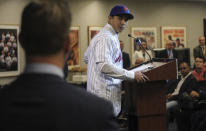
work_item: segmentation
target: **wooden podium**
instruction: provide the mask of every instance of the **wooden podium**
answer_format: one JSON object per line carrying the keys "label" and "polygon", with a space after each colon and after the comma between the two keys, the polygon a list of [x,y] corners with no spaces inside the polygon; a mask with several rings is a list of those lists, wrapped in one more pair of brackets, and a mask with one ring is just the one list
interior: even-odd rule
{"label": "wooden podium", "polygon": [[147,62],[135,67],[131,68],[131,70],[136,71],[142,71],[151,80],[145,83],[139,83],[135,81],[123,81],[123,86],[126,92],[126,105],[128,109],[129,113],[129,131],[165,131],[166,129],[166,80],[177,79],[177,64],[175,59],[153,59],[152,63]]}

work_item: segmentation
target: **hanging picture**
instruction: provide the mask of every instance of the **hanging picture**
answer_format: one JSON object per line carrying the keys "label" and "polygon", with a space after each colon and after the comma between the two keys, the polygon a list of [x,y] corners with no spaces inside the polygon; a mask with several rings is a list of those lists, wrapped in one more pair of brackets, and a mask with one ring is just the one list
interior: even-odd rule
{"label": "hanging picture", "polygon": [[163,48],[167,47],[166,46],[166,44],[168,40],[172,41],[174,48],[183,48],[187,47],[186,38],[186,27],[162,27],[161,30],[162,47]]}
{"label": "hanging picture", "polygon": [[89,45],[92,38],[98,33],[99,33],[99,31],[104,27],[100,26],[95,27],[93,26],[89,26],[88,29],[88,38],[89,36],[88,41],[88,45]]}
{"label": "hanging picture", "polygon": [[20,66],[19,51],[20,53],[19,46],[18,38],[19,30],[19,26],[15,25],[0,25],[0,77],[10,76],[14,76],[19,75],[20,71]]}
{"label": "hanging picture", "polygon": [[80,31],[80,27],[76,26],[78,27],[71,27],[70,30],[69,35],[68,33],[69,37],[69,41],[70,49],[67,60],[67,63],[69,67],[80,66],[80,45],[79,40],[80,42],[80,37],[79,33]]}

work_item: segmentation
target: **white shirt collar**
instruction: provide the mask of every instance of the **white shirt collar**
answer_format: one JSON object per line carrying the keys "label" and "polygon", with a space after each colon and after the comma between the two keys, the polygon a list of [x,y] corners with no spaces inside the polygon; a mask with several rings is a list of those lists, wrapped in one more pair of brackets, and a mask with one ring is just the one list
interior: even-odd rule
{"label": "white shirt collar", "polygon": [[56,75],[62,78],[64,77],[64,74],[62,69],[52,64],[38,63],[31,63],[33,64],[28,64],[25,69],[25,73],[40,73],[44,74],[43,73]]}
{"label": "white shirt collar", "polygon": [[118,34],[114,29],[108,22],[105,26],[105,28],[106,28],[114,35],[118,35]]}
{"label": "white shirt collar", "polygon": [[182,79],[186,79],[191,73],[190,71],[184,78],[182,75]]}

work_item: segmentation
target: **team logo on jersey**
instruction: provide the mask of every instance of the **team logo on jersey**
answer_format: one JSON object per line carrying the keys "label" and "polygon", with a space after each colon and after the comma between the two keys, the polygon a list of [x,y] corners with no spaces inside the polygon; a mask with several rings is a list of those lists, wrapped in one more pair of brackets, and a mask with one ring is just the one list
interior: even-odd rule
{"label": "team logo on jersey", "polygon": [[118,62],[120,62],[122,59],[122,53],[120,53],[118,57],[115,59],[115,63]]}

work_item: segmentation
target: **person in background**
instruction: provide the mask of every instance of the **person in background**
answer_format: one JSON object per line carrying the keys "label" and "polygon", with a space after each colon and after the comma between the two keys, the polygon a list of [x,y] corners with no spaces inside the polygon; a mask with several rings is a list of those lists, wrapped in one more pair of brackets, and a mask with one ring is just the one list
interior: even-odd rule
{"label": "person in background", "polygon": [[167,40],[166,43],[166,49],[162,51],[161,55],[160,53],[160,58],[167,58],[172,59],[177,58],[177,53],[174,48],[175,48],[172,41],[171,40]]}
{"label": "person in background", "polygon": [[[176,80],[168,82],[168,91],[166,107],[167,113],[167,128],[170,121],[175,118],[177,119],[178,131],[180,130],[181,131],[185,128],[188,129],[189,127],[190,126],[186,124],[191,122],[190,121],[186,116],[183,115],[183,114],[177,113],[179,109],[180,101],[179,103],[180,98],[184,92],[186,92],[192,96],[197,96],[196,89],[197,81],[192,74],[189,66],[188,63],[184,62],[183,61],[180,65],[180,71],[182,76],[181,79]],[[180,118],[179,116],[182,116],[184,116],[184,118]],[[178,114],[180,115],[178,116],[176,115]]]}
{"label": "person in background", "polygon": [[120,113],[121,107],[121,80],[128,79],[134,79],[139,82],[143,82],[148,79],[143,73],[139,72],[128,71],[128,70],[122,68],[123,64],[122,63],[122,54],[118,37],[118,34],[124,30],[129,20],[133,19],[133,15],[132,15],[127,7],[123,5],[117,5],[112,8],[110,13],[108,17],[108,23],[104,27],[98,34],[94,36],[91,42],[84,55],[84,60],[87,65],[88,63],[87,70],[87,91],[88,91],[111,102],[113,105],[114,109],[113,111],[116,117]]}
{"label": "person in background", "polygon": [[123,51],[124,47],[124,42],[120,40],[120,47],[122,52],[123,66],[124,69],[128,69],[130,66],[131,65],[130,60],[129,54]]}
{"label": "person in background", "polygon": [[193,51],[194,59],[198,58],[196,57],[200,57],[204,58],[204,61],[206,61],[206,51],[205,46],[206,48],[205,43],[205,37],[204,36],[200,36],[199,39],[199,45],[194,48]]}
{"label": "person in background", "polygon": [[180,42],[180,39],[178,37],[176,40],[176,44],[177,48],[184,48],[184,44]]}
{"label": "person in background", "polygon": [[[134,56],[134,60],[132,61],[136,62],[133,64],[137,65],[145,62],[150,60],[150,56],[152,60],[153,56],[151,50],[148,49],[147,45],[147,41],[146,40],[142,40],[141,44],[143,47],[143,49],[140,45],[139,50],[135,51]],[[147,54],[145,50],[147,50],[148,54]]]}
{"label": "person in background", "polygon": [[68,30],[70,27],[71,21],[71,17],[68,5],[68,1],[64,0],[35,0],[29,2],[25,7],[22,14],[21,25],[21,31],[19,37],[20,42],[26,54],[26,66],[24,72],[12,83],[1,88],[0,93],[0,102],[1,106],[0,111],[0,122],[1,120],[0,129],[2,131],[17,131],[15,130],[26,131],[46,130],[53,131],[84,131],[82,130],[91,131],[118,131],[118,127],[115,116],[111,111],[113,108],[111,103],[93,95],[73,85],[69,84],[64,80],[63,67],[69,51],[68,36]]}
{"label": "person in background", "polygon": [[203,57],[196,57],[195,60],[195,68],[192,72],[192,73],[197,80],[197,81],[206,80],[206,67],[204,67],[204,62],[205,62]]}

